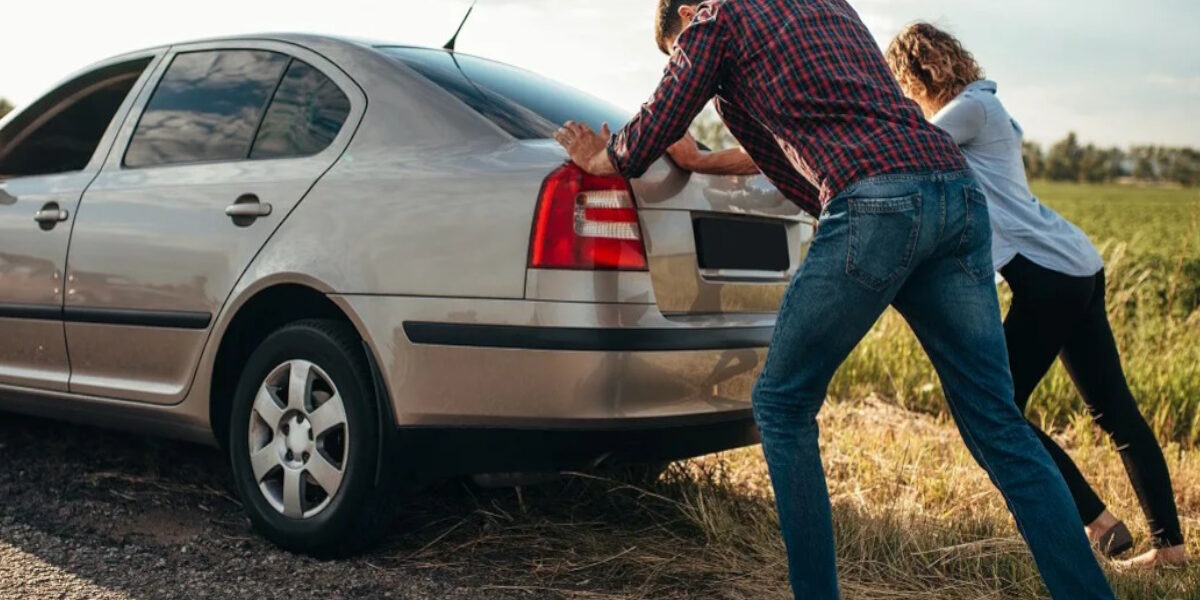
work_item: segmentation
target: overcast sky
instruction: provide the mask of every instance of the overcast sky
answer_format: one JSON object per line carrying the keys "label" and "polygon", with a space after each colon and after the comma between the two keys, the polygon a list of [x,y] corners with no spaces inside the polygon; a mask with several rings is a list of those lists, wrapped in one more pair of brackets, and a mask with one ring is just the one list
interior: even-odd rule
{"label": "overcast sky", "polygon": [[[1000,95],[1033,139],[1048,143],[1075,129],[1086,139],[1106,145],[1140,143],[1200,145],[1200,0],[852,0],[882,45],[906,23],[919,19],[931,20],[956,32],[1000,85]],[[0,39],[0,94],[19,105],[31,101],[65,75],[93,61],[128,50],[206,36],[265,31],[304,31],[439,46],[450,36],[470,2],[466,0],[395,0],[388,2],[357,0],[209,0],[181,5],[148,0],[96,0],[68,5],[49,1],[7,0],[0,12],[5,27]],[[632,110],[644,100],[656,83],[664,60],[652,41],[654,0],[482,0],[460,38],[459,50],[509,62],[570,83]]]}

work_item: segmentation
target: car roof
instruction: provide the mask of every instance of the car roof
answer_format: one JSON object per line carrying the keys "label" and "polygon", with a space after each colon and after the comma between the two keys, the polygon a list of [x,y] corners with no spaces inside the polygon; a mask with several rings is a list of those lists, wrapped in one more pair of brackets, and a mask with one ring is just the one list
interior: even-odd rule
{"label": "car roof", "polygon": [[296,32],[262,32],[190,39],[128,51],[105,59],[104,63],[146,53],[162,51],[174,46],[209,43],[222,43],[242,41],[271,41],[289,43],[308,48],[319,53],[324,49],[335,47],[344,49],[350,47],[360,50],[373,51],[380,48],[407,48],[447,53],[499,63],[495,59],[448,49],[396,41],[362,38],[350,36]]}

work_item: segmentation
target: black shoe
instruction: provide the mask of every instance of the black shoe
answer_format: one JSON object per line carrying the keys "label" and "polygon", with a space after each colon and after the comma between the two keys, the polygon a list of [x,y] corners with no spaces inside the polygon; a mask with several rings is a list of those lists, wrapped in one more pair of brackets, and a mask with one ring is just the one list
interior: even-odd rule
{"label": "black shoe", "polygon": [[1104,556],[1110,559],[1114,559],[1127,552],[1133,548],[1133,542],[1131,534],[1127,527],[1122,520],[1104,533],[1094,545],[1097,550]]}

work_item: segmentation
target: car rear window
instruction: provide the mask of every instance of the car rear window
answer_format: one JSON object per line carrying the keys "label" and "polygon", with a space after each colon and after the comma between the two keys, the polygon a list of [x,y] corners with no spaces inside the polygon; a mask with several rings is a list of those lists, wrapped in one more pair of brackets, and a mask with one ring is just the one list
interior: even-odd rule
{"label": "car rear window", "polygon": [[383,47],[379,49],[399,60],[450,93],[518,139],[542,139],[552,137],[555,130],[568,120],[585,122],[598,131],[605,122],[616,129],[630,118],[630,113],[578,90],[528,71],[486,59],[440,50],[404,47]]}

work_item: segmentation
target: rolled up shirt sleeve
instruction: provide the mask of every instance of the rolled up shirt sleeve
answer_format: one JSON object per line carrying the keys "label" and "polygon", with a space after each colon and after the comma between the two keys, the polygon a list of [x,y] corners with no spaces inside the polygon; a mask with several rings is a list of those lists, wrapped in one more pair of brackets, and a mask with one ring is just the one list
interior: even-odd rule
{"label": "rolled up shirt sleeve", "polygon": [[702,8],[690,26],[680,35],[658,88],[650,100],[643,105],[634,119],[610,139],[607,149],[608,155],[615,168],[626,178],[639,177],[675,142],[682,138],[695,118],[718,89],[721,71],[728,56],[729,33],[717,6],[710,5]]}
{"label": "rolled up shirt sleeve", "polygon": [[932,123],[952,136],[955,142],[960,146],[969,143],[978,137],[983,130],[987,123],[986,109],[983,103],[967,94],[959,97],[949,103],[931,119]]}

